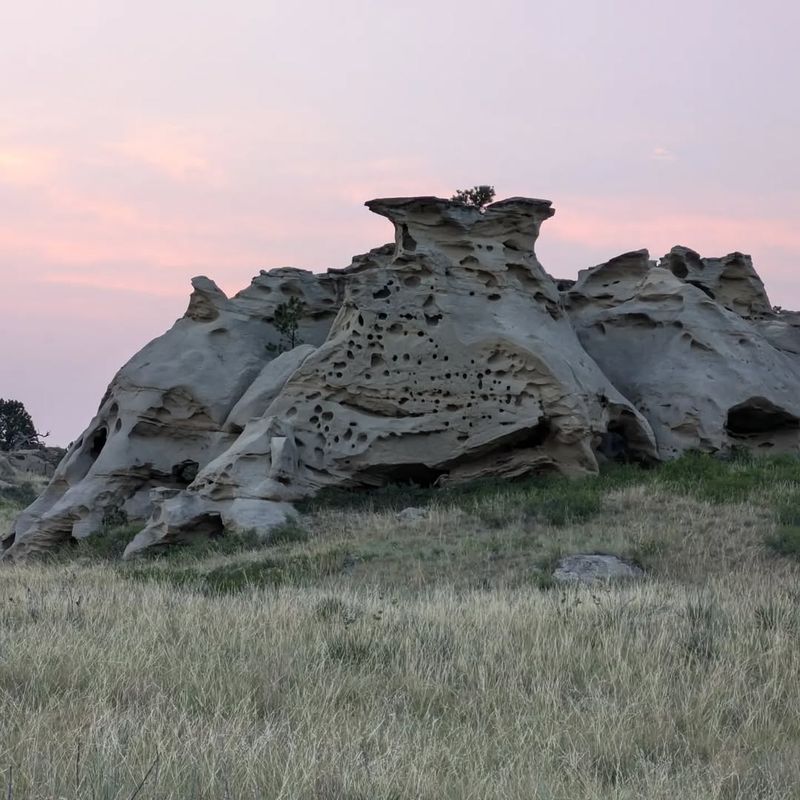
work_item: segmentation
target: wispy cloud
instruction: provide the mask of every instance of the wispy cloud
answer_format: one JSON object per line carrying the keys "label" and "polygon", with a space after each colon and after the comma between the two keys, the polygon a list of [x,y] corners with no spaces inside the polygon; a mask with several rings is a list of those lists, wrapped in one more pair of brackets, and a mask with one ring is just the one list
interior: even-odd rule
{"label": "wispy cloud", "polygon": [[175,124],[154,124],[147,126],[142,126],[120,140],[107,144],[107,151],[113,156],[121,157],[153,169],[171,180],[212,182],[217,183],[223,178],[222,170],[214,162],[209,152],[209,144],[199,133]]}
{"label": "wispy cloud", "polygon": [[661,146],[654,146],[650,154],[650,158],[659,161],[675,161],[678,157],[676,153],[667,147]]}
{"label": "wispy cloud", "polygon": [[39,185],[52,178],[58,163],[58,155],[55,150],[48,148],[42,148],[20,145],[11,145],[0,143],[0,184],[27,186]]}

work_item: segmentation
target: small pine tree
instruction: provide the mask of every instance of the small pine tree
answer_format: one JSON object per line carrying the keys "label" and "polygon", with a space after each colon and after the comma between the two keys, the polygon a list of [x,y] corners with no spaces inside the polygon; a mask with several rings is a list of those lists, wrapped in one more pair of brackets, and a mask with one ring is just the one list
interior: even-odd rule
{"label": "small pine tree", "polygon": [[459,190],[452,196],[451,201],[474,207],[482,209],[494,200],[495,190],[493,186],[485,185],[477,185],[470,189]]}
{"label": "small pine tree", "polygon": [[41,447],[40,436],[37,432],[31,417],[21,401],[13,400],[7,400],[0,398],[0,451],[8,451],[26,448],[36,448]]}
{"label": "small pine tree", "polygon": [[291,297],[287,302],[279,304],[275,310],[273,322],[276,329],[281,335],[281,351],[291,349],[303,342],[298,335],[299,322],[304,310],[303,303],[296,297]]}

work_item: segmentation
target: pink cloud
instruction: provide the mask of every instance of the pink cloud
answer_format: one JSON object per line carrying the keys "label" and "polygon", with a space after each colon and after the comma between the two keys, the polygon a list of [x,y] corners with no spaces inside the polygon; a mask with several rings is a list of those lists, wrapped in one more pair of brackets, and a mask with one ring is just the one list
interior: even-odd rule
{"label": "pink cloud", "polygon": [[182,126],[167,124],[153,124],[139,128],[119,141],[107,145],[107,150],[111,157],[121,157],[152,168],[172,180],[217,183],[222,179],[222,172],[213,163],[208,151],[209,147],[203,136]]}
{"label": "pink cloud", "polygon": [[0,144],[0,183],[24,186],[33,186],[38,185],[52,178],[58,161],[58,153],[52,149],[27,146],[13,146]]}
{"label": "pink cloud", "polygon": [[613,256],[619,251],[648,247],[655,256],[660,256],[673,245],[682,244],[692,247],[705,255],[723,255],[736,250],[750,253],[766,247],[779,247],[800,252],[800,231],[795,221],[787,219],[718,215],[698,213],[670,213],[655,209],[648,211],[648,202],[626,204],[625,210],[611,207],[601,199],[596,205],[606,211],[595,211],[568,202],[559,204],[556,216],[547,226],[545,235],[588,246],[608,248]]}

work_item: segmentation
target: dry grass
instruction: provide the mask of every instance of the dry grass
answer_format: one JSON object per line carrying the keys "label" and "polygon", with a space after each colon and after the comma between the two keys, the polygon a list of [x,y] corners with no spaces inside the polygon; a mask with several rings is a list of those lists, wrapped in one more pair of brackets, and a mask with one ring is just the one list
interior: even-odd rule
{"label": "dry grass", "polygon": [[[608,490],[598,510],[580,522],[552,525],[538,522],[514,500],[495,491],[461,504],[435,501],[426,521],[401,525],[392,511],[319,510],[305,520],[309,540],[235,553],[189,554],[123,567],[92,560],[5,568],[0,577],[0,769],[13,798],[132,798],[157,798],[255,798],[291,800],[366,800],[412,798],[570,798],[796,798],[800,778],[800,567],[769,552],[763,542],[776,531],[774,508],[796,502],[794,480],[752,480],[752,490],[731,503],[696,486],[677,488],[665,476]],[[555,553],[589,549],[637,557],[651,572],[646,582],[586,589],[542,589],[544,569]]]}

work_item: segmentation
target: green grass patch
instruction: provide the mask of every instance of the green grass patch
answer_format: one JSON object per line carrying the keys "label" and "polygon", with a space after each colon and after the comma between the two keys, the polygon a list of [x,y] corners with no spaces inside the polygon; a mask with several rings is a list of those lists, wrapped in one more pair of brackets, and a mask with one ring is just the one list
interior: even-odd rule
{"label": "green grass patch", "polygon": [[176,587],[196,590],[208,594],[229,594],[261,588],[309,585],[326,577],[342,572],[347,567],[349,555],[344,549],[332,548],[316,553],[286,553],[260,557],[245,561],[235,561],[208,568],[201,562],[186,565],[170,564],[150,564],[120,568],[120,573],[130,580],[163,582]]}
{"label": "green grass patch", "polygon": [[800,561],[800,526],[785,526],[780,527],[775,534],[767,538],[766,542],[768,547],[777,554],[781,556],[794,558]]}
{"label": "green grass patch", "polygon": [[268,544],[274,546],[286,544],[301,543],[308,541],[310,537],[309,531],[304,527],[300,523],[297,519],[290,519],[285,522],[273,528],[270,532]]}
{"label": "green grass patch", "polygon": [[22,508],[26,507],[35,501],[37,497],[37,492],[31,483],[25,483],[20,485],[7,487],[0,489],[0,501],[8,504]]}
{"label": "green grass patch", "polygon": [[71,558],[73,555],[103,561],[115,561],[121,558],[126,546],[141,528],[142,524],[132,523],[122,525],[106,527],[84,539],[78,540],[75,546],[68,551]]}
{"label": "green grass patch", "polygon": [[677,460],[665,463],[652,472],[653,478],[665,488],[679,494],[684,494],[712,503],[727,503],[746,502],[756,494],[773,489],[777,484],[787,484],[800,489],[800,459],[790,455],[766,457],[757,457],[745,452],[736,452],[726,459],[716,458],[706,454],[688,453]]}

